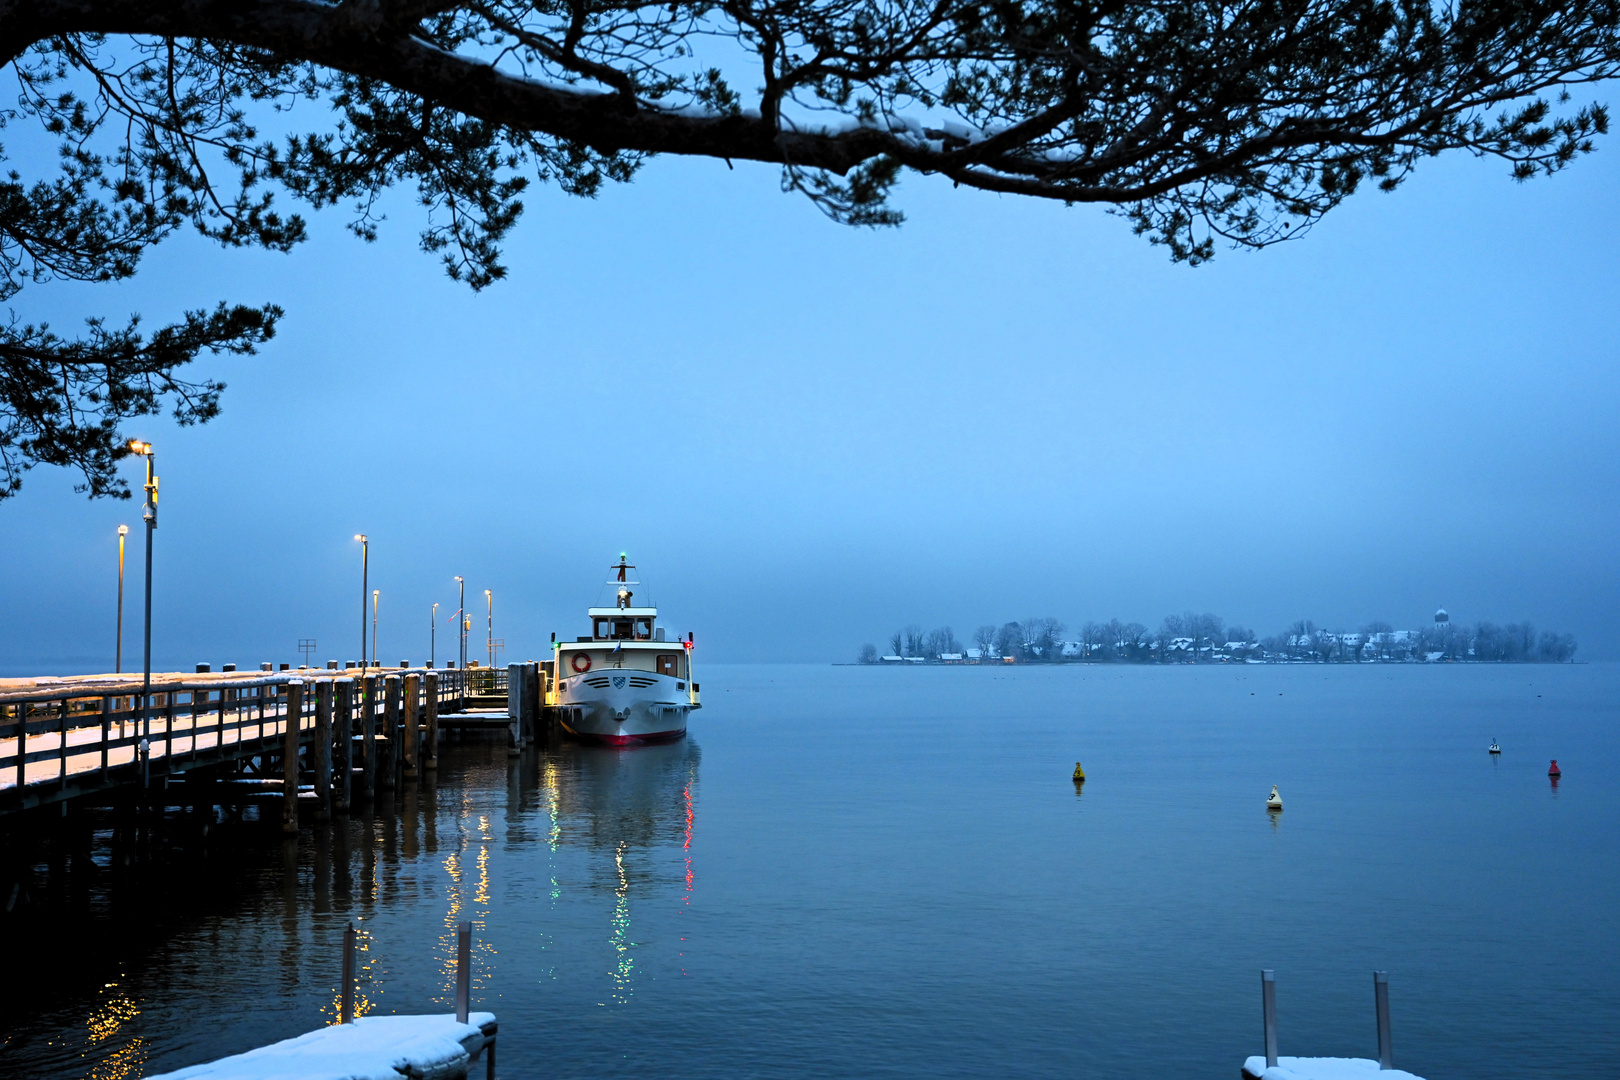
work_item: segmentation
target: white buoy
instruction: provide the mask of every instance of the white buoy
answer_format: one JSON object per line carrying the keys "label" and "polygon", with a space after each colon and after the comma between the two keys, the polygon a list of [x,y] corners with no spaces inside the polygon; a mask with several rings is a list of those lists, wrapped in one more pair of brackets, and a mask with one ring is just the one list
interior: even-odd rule
{"label": "white buoy", "polygon": [[1275,784],[1266,802],[1267,809],[1271,811],[1279,811],[1283,809],[1283,804]]}
{"label": "white buoy", "polygon": [[1488,749],[1489,754],[1501,754],[1501,749],[1494,739],[1493,740]]}

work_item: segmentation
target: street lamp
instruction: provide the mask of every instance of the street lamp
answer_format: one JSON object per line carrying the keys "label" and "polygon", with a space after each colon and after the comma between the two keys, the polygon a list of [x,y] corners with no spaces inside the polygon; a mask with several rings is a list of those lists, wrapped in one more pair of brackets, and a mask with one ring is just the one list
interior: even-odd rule
{"label": "street lamp", "polygon": [[430,615],[430,655],[429,668],[434,667],[436,656],[436,613],[438,604],[434,602]]}
{"label": "street lamp", "polygon": [[372,590],[372,627],[371,660],[370,666],[376,667],[377,645],[377,621],[378,603],[380,595],[380,590]]}
{"label": "street lamp", "polygon": [[115,673],[121,673],[122,627],[124,580],[125,542],[129,530],[127,525],[120,524],[118,528],[119,545],[118,568],[117,627],[115,659]]}
{"label": "street lamp", "polygon": [[150,739],[151,627],[152,599],[153,533],[157,525],[158,479],[155,473],[155,454],[151,443],[140,440],[130,440],[127,445],[130,453],[146,458],[146,480],[144,486],[146,497],[142,512],[146,527],[142,710],[141,715],[141,733],[143,739]]}
{"label": "street lamp", "polygon": [[465,589],[463,577],[457,575],[454,579],[458,584],[459,589],[458,612],[457,616],[458,624],[459,655],[458,660],[460,668],[464,670],[466,666],[466,643],[467,621],[464,601]]}
{"label": "street lamp", "polygon": [[488,639],[489,667],[494,668],[494,651],[492,625],[492,591],[486,589],[485,592],[489,607],[488,616]]}
{"label": "street lamp", "polygon": [[362,543],[362,627],[360,661],[362,669],[366,667],[366,642],[365,611],[368,588],[369,553],[369,544],[367,534],[356,534],[354,539]]}

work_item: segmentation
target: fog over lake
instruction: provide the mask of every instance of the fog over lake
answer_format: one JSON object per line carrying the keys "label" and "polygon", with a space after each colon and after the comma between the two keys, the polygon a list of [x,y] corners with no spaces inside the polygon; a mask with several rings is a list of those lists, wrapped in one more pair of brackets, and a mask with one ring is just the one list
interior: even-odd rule
{"label": "fog over lake", "polygon": [[[199,363],[229,384],[218,420],[181,431],[161,417],[131,427],[154,442],[163,485],[155,586],[155,663],[295,661],[298,638],[318,639],[317,660],[358,658],[359,531],[371,536],[371,587],[380,590],[379,656],[425,660],[434,602],[443,658],[457,573],[466,577],[480,656],[489,588],[506,658],[539,657],[551,631],[575,635],[616,554],[627,550],[673,629],[693,632],[708,659],[854,660],[855,649],[909,623],[971,629],[1034,616],[1143,622],[1190,609],[1270,633],[1300,619],[1350,631],[1374,619],[1416,627],[1443,604],[1460,623],[1517,621],[1577,635],[1583,660],[1614,655],[1617,307],[1616,158],[1606,143],[1562,176],[1516,185],[1493,163],[1433,160],[1395,195],[1358,194],[1303,239],[1255,254],[1225,251],[1203,268],[1178,267],[1101,210],[1028,204],[907,178],[898,197],[910,220],[896,231],[836,227],[756,166],[661,160],[591,203],[536,189],[509,246],[510,278],[475,295],[415,249],[416,210],[396,192],[378,244],[349,238],[338,214],[316,215],[310,241],[288,256],[220,250],[183,236],[157,249],[133,282],[30,290],[25,314],[70,331],[85,314],[140,312],[154,323],[222,299],[283,304],[283,329],[260,356]],[[66,472],[41,467],[0,511],[0,664],[13,675],[111,666],[117,524],[140,525],[138,504],[84,500]],[[135,529],[127,601],[139,612],[141,540]],[[126,659],[139,644],[135,619],[126,623]]]}

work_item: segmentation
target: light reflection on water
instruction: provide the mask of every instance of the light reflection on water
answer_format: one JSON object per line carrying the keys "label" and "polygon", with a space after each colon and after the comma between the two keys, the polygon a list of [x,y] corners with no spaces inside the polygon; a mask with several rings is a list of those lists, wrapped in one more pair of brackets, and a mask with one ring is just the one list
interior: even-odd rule
{"label": "light reflection on water", "polygon": [[85,1076],[91,1080],[125,1080],[143,1075],[148,1048],[141,1037],[126,1030],[139,1016],[140,1010],[136,1002],[114,984],[107,984],[103,989],[109,992],[86,1021],[88,1045],[84,1055],[94,1060]]}

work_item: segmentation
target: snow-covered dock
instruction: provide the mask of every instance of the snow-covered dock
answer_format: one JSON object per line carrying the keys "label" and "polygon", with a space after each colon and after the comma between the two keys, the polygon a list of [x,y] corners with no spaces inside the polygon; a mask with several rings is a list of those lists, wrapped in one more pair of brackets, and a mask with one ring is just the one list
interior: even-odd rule
{"label": "snow-covered dock", "polygon": [[497,1027],[494,1013],[474,1011],[463,1024],[452,1014],[371,1016],[333,1025],[247,1052],[157,1076],[150,1080],[414,1080],[462,1080],[487,1047],[488,1076],[493,1076],[493,1048]]}
{"label": "snow-covered dock", "polygon": [[1278,1065],[1267,1068],[1265,1056],[1250,1056],[1242,1067],[1242,1080],[1422,1080],[1413,1074],[1399,1069],[1380,1070],[1379,1062],[1370,1059],[1321,1057],[1309,1058],[1281,1056],[1277,1058]]}

